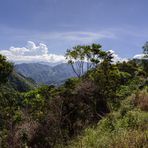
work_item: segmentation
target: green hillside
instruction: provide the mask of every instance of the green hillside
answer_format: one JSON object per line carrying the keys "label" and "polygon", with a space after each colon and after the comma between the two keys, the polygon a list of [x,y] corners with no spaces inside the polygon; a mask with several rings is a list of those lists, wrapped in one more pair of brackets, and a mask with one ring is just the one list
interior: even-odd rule
{"label": "green hillside", "polygon": [[13,71],[10,76],[9,75],[8,81],[7,83],[8,87],[12,88],[17,91],[21,92],[25,92],[36,88],[37,86],[36,82],[32,79],[30,78],[28,78],[24,76],[23,75],[18,73],[15,71]]}
{"label": "green hillside", "polygon": [[66,148],[108,148],[106,147],[113,148],[138,148],[142,147],[143,148],[147,148],[148,146],[148,142],[147,144],[148,138],[148,88],[141,91],[139,91],[122,101],[119,109],[110,113],[101,119],[98,124],[93,127],[87,128],[83,133],[83,134],[71,142]]}
{"label": "green hillside", "polygon": [[35,80],[37,83],[42,84],[50,84],[59,85],[65,82],[65,80],[71,77],[72,77],[76,76],[71,67],[71,66],[66,63],[56,65],[56,66],[51,67],[51,66],[38,63],[28,63],[26,64],[19,64],[15,65],[15,70],[20,73],[27,77],[29,77]]}
{"label": "green hillside", "polygon": [[[101,45],[96,44],[85,46],[79,46],[67,51],[66,56],[67,60],[77,77],[68,79],[64,84],[58,87],[53,85],[46,85],[36,88],[35,87],[36,85],[33,80],[15,72],[12,64],[8,62],[4,56],[0,55],[0,147],[5,148],[9,147],[16,148],[80,148],[122,148],[126,147],[137,148],[146,148],[148,139],[148,82],[147,59],[141,59],[141,61],[131,60],[117,63],[113,62],[113,56],[111,52],[104,51]],[[57,66],[59,73],[65,69]]]}

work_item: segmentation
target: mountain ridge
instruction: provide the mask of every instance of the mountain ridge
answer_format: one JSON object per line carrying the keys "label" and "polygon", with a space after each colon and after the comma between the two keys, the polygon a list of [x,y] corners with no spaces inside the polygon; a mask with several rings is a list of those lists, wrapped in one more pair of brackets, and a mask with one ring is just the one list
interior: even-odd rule
{"label": "mountain ridge", "polygon": [[76,76],[72,69],[72,67],[66,63],[61,63],[57,65],[53,66],[43,64],[39,63],[23,63],[21,64],[16,64],[15,66],[15,70],[19,73],[20,73],[25,76],[34,79],[37,83],[42,84],[50,84],[59,85],[65,81],[67,79],[71,77],[75,77]]}

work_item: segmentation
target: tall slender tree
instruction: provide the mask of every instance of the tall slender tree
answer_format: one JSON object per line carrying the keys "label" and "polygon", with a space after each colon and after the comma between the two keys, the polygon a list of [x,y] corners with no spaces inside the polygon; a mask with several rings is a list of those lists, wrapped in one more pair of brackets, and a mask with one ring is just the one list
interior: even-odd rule
{"label": "tall slender tree", "polygon": [[102,46],[99,44],[91,44],[93,45],[77,46],[70,50],[67,50],[67,52],[65,56],[66,56],[66,60],[67,59],[69,64],[71,64],[73,70],[78,77],[81,77],[85,72],[86,71],[90,70],[91,68],[96,67],[99,63],[105,59],[109,58],[110,54],[109,52],[106,52],[102,50]]}

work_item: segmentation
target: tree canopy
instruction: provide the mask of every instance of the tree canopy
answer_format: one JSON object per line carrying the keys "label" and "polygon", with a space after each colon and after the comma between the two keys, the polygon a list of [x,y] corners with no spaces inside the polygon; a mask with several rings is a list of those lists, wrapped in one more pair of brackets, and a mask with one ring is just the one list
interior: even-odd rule
{"label": "tree canopy", "polygon": [[67,52],[65,56],[68,61],[68,63],[72,65],[73,70],[78,77],[81,77],[84,73],[92,68],[94,68],[100,63],[104,60],[111,60],[112,58],[111,53],[106,51],[102,50],[102,46],[99,44],[94,44],[90,45],[85,45],[81,46],[81,45],[74,47],[72,48],[74,49],[67,50]]}
{"label": "tree canopy", "polygon": [[13,65],[6,60],[6,57],[5,57],[1,55],[0,56],[0,83],[1,83],[6,81],[8,76],[9,76],[13,69]]}
{"label": "tree canopy", "polygon": [[[131,60],[124,62],[112,63],[112,53],[102,50],[102,46],[99,44],[91,44],[93,45],[77,46],[72,49],[67,51],[66,56],[68,63],[72,65],[74,71],[79,78],[75,77],[67,80],[64,84],[58,87],[53,85],[49,86],[41,86],[38,88],[25,92],[20,90],[21,86],[22,86],[18,79],[12,79],[9,75],[13,69],[13,65],[7,61],[4,56],[0,55],[0,83],[3,83],[0,86],[0,147],[37,147],[41,148],[60,147],[66,147],[72,139],[81,134],[83,130],[89,127],[95,127],[102,120],[104,123],[99,131],[103,130],[101,134],[108,131],[107,136],[110,132],[114,139],[114,136],[120,128],[120,132],[124,130],[125,125],[128,131],[132,133],[130,127],[133,126],[138,129],[137,122],[144,131],[148,126],[141,126],[141,118],[139,119],[135,113],[131,115],[132,111],[139,112],[139,108],[144,111],[148,110],[147,77],[146,73],[148,69],[145,67],[148,63],[143,64],[136,60]],[[19,89],[9,88],[5,85],[11,81],[18,84]],[[106,137],[100,141],[99,133],[94,141],[94,134],[89,138],[84,138],[87,140],[92,139],[94,142],[99,141],[102,143]],[[133,100],[124,100],[131,95],[132,93]],[[137,94],[143,88],[146,90],[141,94]],[[136,135],[137,137],[130,144],[135,142],[140,135]],[[143,141],[139,143],[142,148]],[[6,81],[9,76],[9,80],[7,83]],[[104,117],[108,115],[108,119]],[[144,61],[147,62],[146,58]],[[144,119],[146,123],[148,122]]]}
{"label": "tree canopy", "polygon": [[148,41],[144,44],[143,48],[143,52],[145,55],[145,57],[148,57]]}

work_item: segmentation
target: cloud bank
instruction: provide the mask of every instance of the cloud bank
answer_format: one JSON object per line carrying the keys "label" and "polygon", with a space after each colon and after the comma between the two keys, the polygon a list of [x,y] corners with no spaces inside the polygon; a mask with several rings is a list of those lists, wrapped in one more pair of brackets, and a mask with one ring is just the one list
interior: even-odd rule
{"label": "cloud bank", "polygon": [[1,49],[0,54],[5,55],[8,59],[8,60],[13,62],[16,63],[30,63],[34,62],[32,63],[39,62],[48,62],[52,63],[65,62],[65,57],[62,55],[51,54],[48,52],[48,48],[45,44],[39,43],[39,45],[37,45],[33,42],[32,41],[28,41],[26,46],[24,47],[11,47],[7,50],[2,50]]}
{"label": "cloud bank", "polygon": [[[49,51],[47,45],[40,43],[37,45],[33,42],[32,41],[28,41],[25,47],[11,47],[7,50],[0,50],[0,54],[5,55],[9,61],[19,64],[17,63],[35,63],[39,62],[56,63],[62,63],[67,61],[63,55],[58,55],[49,53]],[[117,55],[113,50],[109,50],[109,52],[111,52],[113,56],[113,62],[118,62],[118,61],[122,62],[123,61],[127,61],[127,59],[126,58],[122,58]]]}

